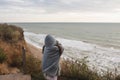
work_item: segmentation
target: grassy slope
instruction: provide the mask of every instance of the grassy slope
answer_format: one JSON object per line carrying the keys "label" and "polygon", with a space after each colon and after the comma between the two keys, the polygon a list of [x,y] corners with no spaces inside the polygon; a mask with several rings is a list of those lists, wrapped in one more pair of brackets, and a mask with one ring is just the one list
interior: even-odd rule
{"label": "grassy slope", "polygon": [[[15,67],[19,67],[17,66],[21,65],[21,61],[19,60],[22,55],[22,46],[24,46],[27,50],[27,47],[24,39],[23,30],[20,28],[13,25],[4,24],[0,24],[0,49],[2,49],[4,53],[7,57],[7,59],[1,64],[0,65],[0,74],[5,74],[12,73],[12,72],[11,68]],[[28,54],[31,52],[27,51],[27,55]]]}

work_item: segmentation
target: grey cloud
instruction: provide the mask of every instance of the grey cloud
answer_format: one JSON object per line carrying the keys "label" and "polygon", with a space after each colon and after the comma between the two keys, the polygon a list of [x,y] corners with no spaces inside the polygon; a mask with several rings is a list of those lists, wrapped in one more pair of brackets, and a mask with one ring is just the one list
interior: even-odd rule
{"label": "grey cloud", "polygon": [[[70,1],[68,0],[67,1],[65,0],[60,1],[62,0],[28,0],[34,3],[30,6],[40,7],[44,8],[46,11],[51,12],[55,12],[70,11],[92,11],[90,12],[95,11],[103,11],[108,12],[106,11],[110,12],[108,11],[114,11],[115,8],[120,8],[120,0],[70,0]],[[68,1],[68,3],[66,2]]]}
{"label": "grey cloud", "polygon": [[40,8],[44,9],[47,13],[51,13],[54,12],[52,13],[59,12],[66,12],[64,11],[68,12],[69,10],[69,12],[73,11],[77,12],[84,11],[95,12],[93,11],[98,12],[96,11],[103,12],[109,12],[113,11],[117,8],[120,8],[120,0],[24,0],[24,3],[14,2],[14,0],[10,2],[10,0],[9,1],[9,2],[6,0],[0,0],[0,7],[3,8],[8,7],[9,5],[9,9],[12,5],[12,7],[16,6],[14,7],[27,8],[25,9],[29,8],[33,8],[36,9],[36,10]]}

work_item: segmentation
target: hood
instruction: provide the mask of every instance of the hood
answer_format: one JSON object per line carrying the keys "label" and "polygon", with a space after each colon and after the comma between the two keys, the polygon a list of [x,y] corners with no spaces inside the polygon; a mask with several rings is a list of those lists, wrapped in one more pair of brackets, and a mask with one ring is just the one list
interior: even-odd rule
{"label": "hood", "polygon": [[54,39],[51,35],[47,35],[45,39],[45,46],[47,47],[52,46],[56,44],[56,42],[55,37]]}

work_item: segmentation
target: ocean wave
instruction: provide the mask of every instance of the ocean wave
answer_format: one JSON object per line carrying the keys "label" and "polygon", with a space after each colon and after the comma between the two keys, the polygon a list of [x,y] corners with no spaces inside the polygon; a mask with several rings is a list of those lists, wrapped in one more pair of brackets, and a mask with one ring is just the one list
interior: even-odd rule
{"label": "ocean wave", "polygon": [[[62,57],[69,58],[80,59],[84,59],[82,58],[87,57],[87,60],[90,62],[88,63],[91,67],[91,68],[95,67],[99,70],[106,70],[111,69],[109,70],[114,70],[114,68],[118,68],[119,72],[120,70],[120,50],[118,49],[114,49],[113,47],[109,48],[100,46],[100,45],[89,43],[83,41],[71,40],[58,37],[55,36],[56,39],[61,43],[62,43],[65,49],[64,53]],[[46,35],[47,34],[37,34],[30,32],[24,32],[25,38],[26,41],[31,44],[39,48],[43,48],[42,47],[44,44],[44,39]]]}

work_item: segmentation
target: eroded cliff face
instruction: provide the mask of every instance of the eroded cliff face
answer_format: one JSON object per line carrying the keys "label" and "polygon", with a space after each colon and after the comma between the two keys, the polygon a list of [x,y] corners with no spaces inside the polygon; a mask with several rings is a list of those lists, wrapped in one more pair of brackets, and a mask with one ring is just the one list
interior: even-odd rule
{"label": "eroded cliff face", "polygon": [[[4,61],[0,61],[1,62],[0,65],[0,74],[5,74],[10,73],[12,72],[11,68],[13,67],[17,67],[21,66],[21,60],[22,52],[22,48],[23,46],[26,50],[26,54],[30,54],[30,52],[27,47],[26,42],[25,43],[23,32],[24,32],[22,28],[12,25],[4,24],[0,24],[0,50],[2,50],[0,54],[0,60],[2,60]],[[3,60],[4,58],[5,57],[1,55],[6,55],[6,56],[5,60]],[[5,68],[7,69],[4,69]]]}

